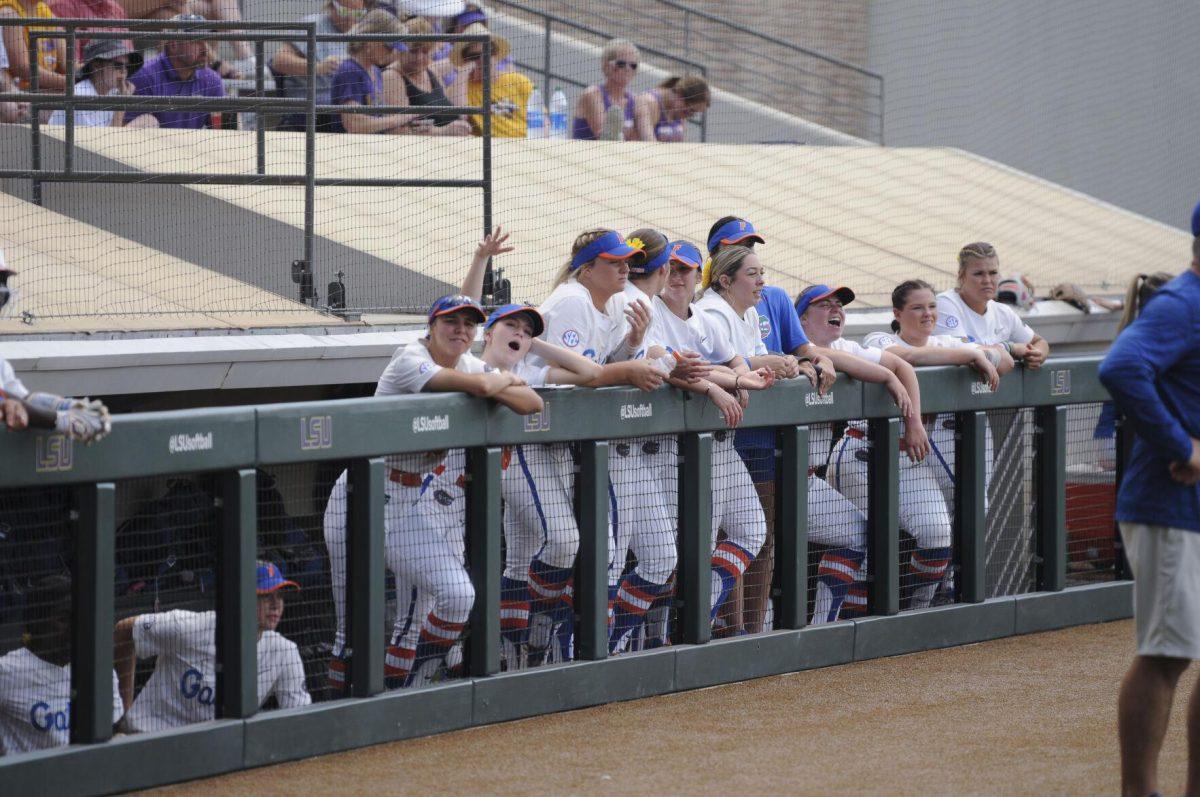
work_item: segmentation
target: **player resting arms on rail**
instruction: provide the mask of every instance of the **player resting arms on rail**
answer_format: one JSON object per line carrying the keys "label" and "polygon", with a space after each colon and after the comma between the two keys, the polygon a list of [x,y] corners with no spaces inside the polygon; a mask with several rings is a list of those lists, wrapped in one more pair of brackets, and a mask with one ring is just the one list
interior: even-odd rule
{"label": "player resting arms on rail", "polygon": [[[910,561],[911,609],[929,606],[951,558],[954,481],[954,439],[953,414],[945,413],[924,421],[936,429],[929,442],[932,455],[918,462],[900,460],[900,525],[916,539],[917,547]],[[875,332],[866,336],[864,344],[893,354],[911,365],[961,365],[973,367],[993,391],[998,387],[1000,375],[1012,371],[1013,361],[1002,351],[986,348],[950,335],[935,335],[939,307],[932,286],[919,279],[900,283],[892,293],[894,319],[891,333]],[[866,439],[851,428],[835,448],[831,458],[830,483],[862,509],[867,510],[867,464],[865,460]],[[864,563],[845,603],[842,616],[866,612],[866,567]],[[992,446],[990,428],[986,436],[986,459],[990,473]]]}
{"label": "player resting arms on rail", "polygon": [[[505,449],[502,489],[505,507],[503,523],[506,548],[505,568],[501,583],[502,663],[506,669],[520,669],[526,665],[531,607],[536,606],[546,626],[550,612],[560,604],[561,593],[553,585],[544,591],[540,574],[572,569],[579,544],[579,532],[572,506],[571,472],[547,466],[558,455],[543,445],[527,444]],[[588,384],[601,376],[602,366],[590,359],[539,338],[545,331],[545,320],[535,307],[510,304],[493,311],[485,326],[483,361],[494,369],[514,372],[532,386]],[[498,228],[480,243],[461,290],[470,297],[482,296],[485,267],[490,257],[513,251],[513,247],[504,246],[509,236]],[[540,647],[544,649],[549,641],[549,628],[540,628],[545,641]],[[532,366],[528,354],[538,357],[546,365]]]}
{"label": "player resting arms on rail", "polygon": [[[200,612],[173,610],[127,617],[116,624],[114,661],[120,684],[120,699],[125,707],[124,728],[132,733],[157,731],[214,719],[216,700],[216,611]],[[285,579],[276,564],[259,560],[256,573],[257,609],[257,698],[260,706],[273,694],[281,709],[309,705],[312,700],[305,687],[305,671],[296,644],[275,631],[284,611],[283,590],[299,590],[297,583]],[[153,674],[134,698],[136,659],[157,657]]]}
{"label": "player resting arms on rail", "polygon": [[1013,308],[995,300],[1000,277],[997,252],[990,243],[976,242],[963,247],[958,254],[958,280],[956,288],[937,294],[938,315],[936,334],[949,335],[986,346],[1001,346],[1015,360],[1021,361],[1030,369],[1039,369],[1051,352],[1049,344],[1023,321]]}
{"label": "player resting arms on rail", "polygon": [[[388,474],[385,516],[385,558],[398,584],[431,596],[435,604],[427,616],[415,615],[420,628],[418,646],[412,658],[389,646],[384,673],[392,687],[412,682],[423,665],[430,664],[422,679],[440,666],[462,632],[474,600],[474,589],[452,536],[461,526],[462,485],[439,479],[446,472],[445,450],[391,455],[387,458]],[[429,309],[427,336],[397,349],[377,384],[375,396],[438,392],[463,393],[495,400],[523,415],[542,410],[542,400],[513,373],[488,372],[484,363],[469,353],[478,325],[487,319],[476,301],[459,294],[438,298]],[[332,687],[344,688],[351,650],[345,648],[346,522],[346,472],[335,483],[324,516],[324,534],[330,557],[332,590],[337,618],[337,627],[329,674]]]}
{"label": "player resting arms on rail", "polygon": [[[796,301],[795,310],[808,338],[820,347],[861,359],[866,370],[858,370],[856,379],[885,384],[900,411],[904,424],[901,448],[909,462],[919,464],[928,456],[930,445],[920,414],[920,390],[913,367],[897,356],[873,347],[865,347],[843,337],[846,316],[843,307],[855,299],[850,288],[813,285],[802,291]],[[815,476],[811,461],[808,488],[808,539],[832,547],[821,557],[812,624],[836,621],[845,598],[866,558],[867,515],[865,507],[857,506],[832,488],[827,481]],[[860,440],[865,439],[865,421],[850,421],[846,434]],[[828,453],[830,440],[810,447]],[[814,436],[828,432],[829,427],[821,425],[814,428]]]}

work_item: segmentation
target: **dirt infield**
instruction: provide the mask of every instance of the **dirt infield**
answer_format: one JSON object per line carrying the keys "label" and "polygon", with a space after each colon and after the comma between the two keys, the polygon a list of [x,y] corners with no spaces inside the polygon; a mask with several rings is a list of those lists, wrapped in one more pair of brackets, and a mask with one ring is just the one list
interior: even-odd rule
{"label": "dirt infield", "polygon": [[[1115,794],[1118,784],[1115,715],[1116,690],[1133,651],[1132,621],[1122,621],[823,669],[526,720],[385,745],[145,792],[162,795],[246,795],[447,793],[452,794],[714,793],[779,794],[887,793],[892,794]],[[1185,773],[1184,708],[1194,680],[1185,675],[1161,764],[1163,792],[1180,793]]]}

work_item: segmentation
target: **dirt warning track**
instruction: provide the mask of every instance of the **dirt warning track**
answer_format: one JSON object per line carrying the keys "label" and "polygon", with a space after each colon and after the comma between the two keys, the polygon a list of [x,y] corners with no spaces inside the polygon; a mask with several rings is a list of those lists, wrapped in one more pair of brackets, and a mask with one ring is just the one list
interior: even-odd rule
{"label": "dirt warning track", "polygon": [[[1121,621],[816,670],[416,739],[163,788],[145,794],[274,796],[424,793],[528,794],[731,794],[1089,794],[1116,793],[1119,783],[1115,724],[1117,688],[1133,653],[1132,621]],[[1184,712],[1196,676],[1185,674],[1161,761],[1162,791],[1173,794],[1182,791],[1186,762]]]}

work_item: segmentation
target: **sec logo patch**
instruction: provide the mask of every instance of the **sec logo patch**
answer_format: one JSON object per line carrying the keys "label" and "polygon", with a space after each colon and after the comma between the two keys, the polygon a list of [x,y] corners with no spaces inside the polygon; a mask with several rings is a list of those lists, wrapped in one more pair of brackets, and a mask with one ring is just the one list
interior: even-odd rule
{"label": "sec logo patch", "polygon": [[945,316],[943,323],[945,327],[949,329],[956,329],[959,325],[959,321],[956,316],[950,315]]}
{"label": "sec logo patch", "polygon": [[419,367],[419,373],[423,375],[429,372],[434,368],[434,364],[429,362],[423,362]]}
{"label": "sec logo patch", "polygon": [[578,346],[580,342],[580,335],[575,329],[569,329],[564,331],[561,338],[563,345],[569,348],[573,348]]}

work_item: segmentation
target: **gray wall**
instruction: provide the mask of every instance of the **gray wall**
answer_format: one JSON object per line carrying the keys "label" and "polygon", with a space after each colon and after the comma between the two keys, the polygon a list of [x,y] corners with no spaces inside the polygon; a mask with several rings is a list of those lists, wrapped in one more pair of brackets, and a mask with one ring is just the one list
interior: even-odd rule
{"label": "gray wall", "polygon": [[871,3],[869,21],[869,68],[884,74],[886,83],[886,140],[889,145],[943,145],[960,147],[1185,229],[1200,191],[1200,3],[1195,0],[1004,0],[954,0],[877,0]]}

